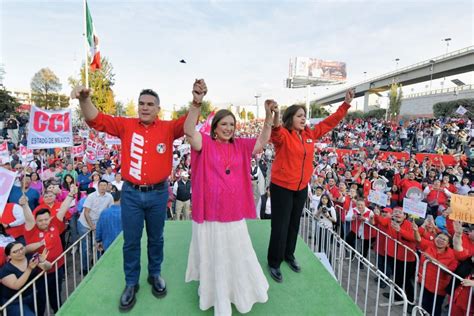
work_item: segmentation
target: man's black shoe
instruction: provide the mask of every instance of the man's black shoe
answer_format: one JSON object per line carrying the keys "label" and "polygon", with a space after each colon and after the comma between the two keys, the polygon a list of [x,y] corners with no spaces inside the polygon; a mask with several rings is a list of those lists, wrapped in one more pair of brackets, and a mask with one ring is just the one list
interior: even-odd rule
{"label": "man's black shoe", "polygon": [[136,286],[126,286],[121,296],[120,300],[119,309],[122,311],[129,311],[134,305],[136,301],[136,293],[137,293],[139,289],[139,285],[134,285]]}
{"label": "man's black shoe", "polygon": [[149,276],[148,279],[148,283],[152,285],[152,292],[155,297],[159,298],[164,297],[167,293],[167,291],[165,281],[161,276],[154,276],[156,277]]}
{"label": "man's black shoe", "polygon": [[295,272],[299,272],[301,271],[301,267],[300,266],[295,259],[291,260],[286,260],[286,261],[291,269]]}
{"label": "man's black shoe", "polygon": [[273,268],[269,266],[269,271],[271,276],[276,282],[280,283],[284,280],[283,279],[281,272],[279,268]]}

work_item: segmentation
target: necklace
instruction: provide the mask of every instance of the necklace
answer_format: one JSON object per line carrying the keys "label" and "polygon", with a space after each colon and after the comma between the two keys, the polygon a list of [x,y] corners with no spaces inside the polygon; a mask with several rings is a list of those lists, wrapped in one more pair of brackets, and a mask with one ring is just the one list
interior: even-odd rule
{"label": "necklace", "polygon": [[[218,147],[219,149],[219,153],[224,163],[225,169],[225,174],[228,175],[231,173],[230,166],[232,161],[231,150],[231,144],[229,143],[219,143]],[[227,153],[226,150],[221,146],[224,146],[225,144],[227,148]]]}

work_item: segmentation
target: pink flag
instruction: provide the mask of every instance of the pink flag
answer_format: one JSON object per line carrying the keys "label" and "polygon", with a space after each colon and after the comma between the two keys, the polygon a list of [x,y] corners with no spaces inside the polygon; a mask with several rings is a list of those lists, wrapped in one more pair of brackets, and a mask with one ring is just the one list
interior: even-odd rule
{"label": "pink flag", "polygon": [[211,112],[204,123],[199,129],[199,131],[208,135],[210,135],[211,129],[212,121],[215,115],[215,111]]}

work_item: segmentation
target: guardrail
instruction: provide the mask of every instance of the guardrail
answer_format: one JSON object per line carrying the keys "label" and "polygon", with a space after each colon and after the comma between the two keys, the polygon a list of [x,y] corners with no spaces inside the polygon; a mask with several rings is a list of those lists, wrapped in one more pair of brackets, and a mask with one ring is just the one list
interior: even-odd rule
{"label": "guardrail", "polygon": [[[90,231],[82,236],[62,253],[61,256],[53,261],[51,266],[55,268],[54,278],[50,277],[46,270],[40,273],[0,307],[0,312],[3,316],[12,315],[16,316],[31,315],[31,311],[38,315],[39,304],[45,304],[46,315],[51,315],[51,305],[60,307],[64,301],[68,299],[71,294],[77,287],[97,261],[97,251],[95,243],[95,233]],[[46,302],[40,302],[38,298],[38,293],[39,287],[45,290],[45,296]],[[54,283],[54,289],[56,294],[54,298],[49,297],[50,284],[47,282],[52,279]],[[62,279],[62,272],[58,272],[58,262],[64,258],[64,282]],[[32,297],[23,294],[30,289],[32,289]],[[33,300],[28,305],[28,311],[25,306],[29,300]],[[89,263],[84,266],[83,262]],[[56,300],[52,303],[50,299]],[[81,251],[83,247],[85,251]]]}

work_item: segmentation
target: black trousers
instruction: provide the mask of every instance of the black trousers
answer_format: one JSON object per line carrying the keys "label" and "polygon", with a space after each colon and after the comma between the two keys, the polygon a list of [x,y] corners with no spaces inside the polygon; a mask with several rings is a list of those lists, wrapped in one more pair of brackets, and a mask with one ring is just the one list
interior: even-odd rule
{"label": "black trousers", "polygon": [[271,217],[271,234],[267,258],[269,266],[275,268],[279,268],[282,260],[294,260],[294,254],[302,211],[308,195],[307,186],[302,190],[298,191],[289,190],[272,183],[270,184],[272,216]]}
{"label": "black trousers", "polygon": [[[407,261],[405,262],[394,258],[387,255],[387,263],[391,266],[392,270],[395,275],[394,281],[399,287],[403,289],[403,283],[405,283],[405,287],[404,290],[407,297],[408,301],[414,301],[414,288],[413,283],[415,278],[416,266],[416,261],[411,262]],[[396,294],[395,297],[396,300],[401,300],[400,296]],[[394,266],[396,262],[396,267]]]}

